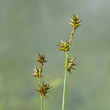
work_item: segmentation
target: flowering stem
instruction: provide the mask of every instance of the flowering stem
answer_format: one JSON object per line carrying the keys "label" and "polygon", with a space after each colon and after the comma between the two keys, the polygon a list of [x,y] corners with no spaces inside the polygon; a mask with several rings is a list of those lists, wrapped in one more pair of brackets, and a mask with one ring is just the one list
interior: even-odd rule
{"label": "flowering stem", "polygon": [[66,67],[65,68],[64,84],[63,93],[62,106],[62,110],[65,110],[65,103],[66,99],[65,101],[66,96],[66,92],[67,78],[67,72],[70,72],[71,74],[71,69],[75,70],[76,69],[72,66],[76,66],[74,63],[75,58],[73,58],[69,59],[69,55],[68,57],[69,52],[72,42],[73,37],[76,29],[82,24],[79,23],[83,20],[79,20],[79,16],[75,16],[73,13],[73,19],[70,18],[70,21],[73,23],[68,23],[69,25],[73,27],[72,31],[70,35],[70,39],[68,43],[68,39],[66,42],[61,41],[61,44],[57,44],[57,46],[59,46],[61,51],[67,52],[66,53],[66,62],[63,62],[66,64],[62,66]]}
{"label": "flowering stem", "polygon": [[69,60],[68,55],[68,51],[66,54],[66,58],[65,71],[64,83],[63,94],[62,106],[62,110],[65,110],[65,103],[66,91],[67,78],[67,74],[68,66],[68,58]]}
{"label": "flowering stem", "polygon": [[[68,62],[69,56],[68,57],[69,52],[66,52],[66,58],[65,71],[64,83],[63,94],[62,106],[62,110],[65,110],[65,103],[66,91],[67,77],[68,66]],[[70,41],[69,50],[70,48],[74,34],[75,30],[74,26],[70,36],[70,39],[69,43]]]}

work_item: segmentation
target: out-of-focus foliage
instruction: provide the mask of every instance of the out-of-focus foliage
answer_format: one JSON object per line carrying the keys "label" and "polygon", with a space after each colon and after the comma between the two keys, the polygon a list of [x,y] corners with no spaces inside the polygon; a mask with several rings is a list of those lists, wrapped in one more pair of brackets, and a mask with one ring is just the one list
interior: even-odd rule
{"label": "out-of-focus foliage", "polygon": [[[75,35],[72,42],[71,51],[70,55],[77,56],[76,65],[76,71],[72,71],[71,75],[68,74],[68,86],[67,90],[68,94],[66,99],[66,110],[109,110],[110,108],[110,50],[110,21],[109,23],[110,15],[110,1],[108,0],[53,0],[4,0],[0,0],[0,110],[40,110],[40,105],[39,103],[40,99],[39,94],[34,90],[38,85],[38,81],[29,74],[33,74],[33,69],[36,64],[38,64],[34,62],[37,60],[37,53],[40,52],[41,53],[46,52],[46,57],[48,61],[46,65],[44,65],[43,75],[43,79],[47,82],[53,83],[54,86],[48,94],[49,99],[44,99],[44,104],[45,110],[60,110],[62,101],[62,94],[64,71],[64,67],[63,69],[62,64],[65,59],[64,53],[59,52],[57,45],[61,39],[64,41],[70,36],[71,31],[71,27],[67,23],[72,16],[73,12],[77,15],[79,14],[81,19],[83,19],[81,27],[76,30]],[[53,82],[58,80],[58,82]]]}

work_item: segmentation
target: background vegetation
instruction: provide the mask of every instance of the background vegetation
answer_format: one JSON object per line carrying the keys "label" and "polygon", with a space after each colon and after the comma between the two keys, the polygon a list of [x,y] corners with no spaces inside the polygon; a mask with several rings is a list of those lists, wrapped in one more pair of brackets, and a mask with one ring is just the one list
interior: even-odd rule
{"label": "background vegetation", "polygon": [[63,52],[59,52],[56,44],[60,43],[60,39],[65,40],[70,37],[71,27],[65,23],[71,18],[73,13],[79,14],[81,19],[83,19],[82,25],[78,30],[77,28],[71,49],[70,56],[77,56],[76,64],[79,65],[75,68],[78,70],[72,72],[72,75],[68,75],[68,82],[66,106],[66,110],[110,110],[110,30],[109,32],[110,26],[110,5],[109,7],[110,1],[108,0],[0,0],[0,110],[40,110],[40,98],[38,94],[35,90],[36,86],[37,80],[29,75],[33,73],[33,68],[36,63],[35,62],[37,58],[37,52],[43,53],[45,50],[46,54],[46,58],[49,62],[44,65],[44,69],[43,73],[45,81],[53,83],[53,87],[48,95],[49,99],[44,99],[44,104],[45,110],[61,110],[64,69],[62,66],[63,61],[65,60],[65,56]]}

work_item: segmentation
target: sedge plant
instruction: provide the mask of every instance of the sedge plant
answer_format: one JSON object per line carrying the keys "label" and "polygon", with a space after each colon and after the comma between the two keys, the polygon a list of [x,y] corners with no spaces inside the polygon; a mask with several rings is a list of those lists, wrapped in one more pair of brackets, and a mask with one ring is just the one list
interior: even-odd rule
{"label": "sedge plant", "polygon": [[71,23],[67,23],[71,26],[72,26],[72,33],[71,31],[69,42],[67,39],[64,43],[61,39],[61,43],[56,45],[60,47],[59,50],[60,48],[60,50],[65,52],[66,56],[66,61],[64,61],[64,65],[63,65],[65,68],[65,70],[64,82],[63,93],[62,106],[62,110],[65,110],[65,104],[66,98],[65,100],[66,96],[66,92],[67,80],[67,73],[69,72],[71,75],[71,70],[75,70],[74,66],[76,66],[75,61],[76,58],[75,57],[71,58],[69,58],[69,54],[72,42],[73,37],[76,30],[81,24],[79,23],[83,20],[79,20],[79,16],[75,16],[73,13],[73,18],[72,19],[70,18]]}
{"label": "sedge plant", "polygon": [[[59,50],[63,51],[65,53],[66,57],[66,62],[65,60],[63,66],[65,69],[64,84],[63,91],[62,106],[62,110],[65,110],[66,93],[67,79],[68,71],[71,75],[71,70],[75,70],[74,66],[76,66],[75,62],[76,58],[76,57],[69,58],[69,54],[72,42],[73,37],[76,30],[81,24],[79,23],[83,20],[79,20],[79,16],[75,16],[73,13],[73,17],[72,19],[70,18],[71,23],[67,23],[71,26],[72,26],[72,31],[70,35],[70,39],[65,41],[65,42],[61,40],[61,43],[56,45],[60,47]],[[39,52],[38,54],[38,58],[40,58],[36,61],[39,63],[39,69],[35,66],[34,70],[34,74],[30,74],[33,76],[37,78],[38,79],[39,89],[34,89],[40,94],[41,102],[41,110],[43,110],[43,97],[47,97],[47,95],[46,95],[49,91],[50,87],[51,88],[49,83],[47,84],[44,83],[44,81],[42,81],[42,77],[43,77],[42,73],[43,69],[43,64],[47,62],[47,60],[45,58],[45,52],[42,56]]]}
{"label": "sedge plant", "polygon": [[35,65],[34,72],[35,73],[31,74],[31,75],[37,78],[38,78],[39,89],[34,89],[40,94],[41,102],[41,110],[43,110],[43,97],[47,97],[47,95],[46,94],[50,91],[48,91],[50,88],[50,84],[49,83],[47,84],[44,83],[44,80],[43,82],[41,78],[43,77],[42,73],[43,69],[43,64],[47,62],[47,60],[45,58],[45,52],[42,56],[39,52],[38,54],[38,58],[40,58],[36,61],[39,63],[39,70]]}

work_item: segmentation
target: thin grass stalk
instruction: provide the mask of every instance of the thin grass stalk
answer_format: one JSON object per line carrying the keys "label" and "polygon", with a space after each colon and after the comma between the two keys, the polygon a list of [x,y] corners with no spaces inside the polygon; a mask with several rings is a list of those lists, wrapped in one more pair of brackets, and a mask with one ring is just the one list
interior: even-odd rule
{"label": "thin grass stalk", "polygon": [[[39,73],[39,79],[38,77],[39,83],[40,88],[41,86],[41,69]],[[44,97],[40,96],[41,100],[41,110],[43,110],[43,98]],[[40,64],[41,68],[40,69],[42,68],[42,64]]]}
{"label": "thin grass stalk", "polygon": [[43,96],[41,96],[41,110],[43,110]]}
{"label": "thin grass stalk", "polygon": [[65,110],[65,103],[66,99],[65,101],[66,95],[66,89],[67,81],[67,77],[68,65],[68,51],[66,54],[66,61],[65,70],[64,83],[63,95],[62,106],[62,110]]}

